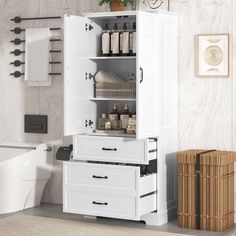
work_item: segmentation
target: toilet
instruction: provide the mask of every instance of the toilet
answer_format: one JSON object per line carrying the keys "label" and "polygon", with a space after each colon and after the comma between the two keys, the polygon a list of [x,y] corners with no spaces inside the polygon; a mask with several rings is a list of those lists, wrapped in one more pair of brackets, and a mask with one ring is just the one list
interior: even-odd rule
{"label": "toilet", "polygon": [[4,214],[16,212],[22,210],[40,205],[41,200],[44,188],[49,179],[50,179],[53,167],[53,155],[52,148],[45,144],[30,144],[20,143],[14,144],[4,143],[0,145],[0,214]]}

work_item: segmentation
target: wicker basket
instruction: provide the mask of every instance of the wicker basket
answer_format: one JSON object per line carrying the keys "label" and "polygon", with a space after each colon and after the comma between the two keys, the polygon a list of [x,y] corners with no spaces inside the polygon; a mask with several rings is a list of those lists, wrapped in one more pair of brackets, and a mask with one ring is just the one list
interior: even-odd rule
{"label": "wicker basket", "polygon": [[129,82],[125,83],[95,83],[95,97],[100,98],[135,98],[136,96],[136,83],[134,82]]}
{"label": "wicker basket", "polygon": [[195,150],[188,150],[190,151],[179,152],[177,155],[178,171],[179,169],[178,180],[179,191],[178,198],[178,214],[179,224],[181,227],[214,231],[223,231],[234,225],[234,167],[235,153],[230,152]]}

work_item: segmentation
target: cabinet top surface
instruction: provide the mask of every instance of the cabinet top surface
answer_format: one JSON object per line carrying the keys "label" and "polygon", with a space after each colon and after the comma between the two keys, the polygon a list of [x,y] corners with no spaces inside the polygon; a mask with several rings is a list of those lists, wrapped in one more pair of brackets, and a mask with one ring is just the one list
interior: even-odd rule
{"label": "cabinet top surface", "polygon": [[134,17],[139,14],[161,14],[159,13],[171,15],[176,15],[175,13],[168,11],[161,10],[159,11],[154,12],[146,11],[132,10],[134,11],[125,11],[105,12],[91,12],[83,13],[82,15],[87,17],[90,18],[112,18],[122,16],[132,16]]}
{"label": "cabinet top surface", "polygon": [[93,12],[89,13],[83,13],[83,16],[85,16],[89,18],[112,18],[122,16],[131,16],[135,17],[137,15],[137,11],[118,11],[116,12],[97,12],[91,13]]}
{"label": "cabinet top surface", "polygon": [[[83,16],[85,16],[89,18],[112,18],[122,16],[131,16],[135,17],[137,15],[141,13],[144,14],[148,14],[147,12],[141,11],[118,11],[114,12],[104,12],[84,13]],[[153,13],[156,14],[158,13]]]}

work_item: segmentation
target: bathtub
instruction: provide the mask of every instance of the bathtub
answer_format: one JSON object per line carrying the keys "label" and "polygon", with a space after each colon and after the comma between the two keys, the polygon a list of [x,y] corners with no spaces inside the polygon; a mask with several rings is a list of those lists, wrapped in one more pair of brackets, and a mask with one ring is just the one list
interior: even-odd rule
{"label": "bathtub", "polygon": [[0,145],[0,214],[13,213],[22,210],[40,205],[41,200],[44,188],[46,184],[50,178],[52,172],[53,164],[53,154],[49,146],[45,144],[13,144],[5,143]]}

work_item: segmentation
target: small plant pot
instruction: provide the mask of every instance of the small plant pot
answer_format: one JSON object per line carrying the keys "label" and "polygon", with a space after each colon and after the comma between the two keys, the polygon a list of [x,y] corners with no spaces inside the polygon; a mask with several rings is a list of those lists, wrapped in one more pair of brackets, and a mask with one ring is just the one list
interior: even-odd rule
{"label": "small plant pot", "polygon": [[125,9],[124,5],[120,3],[121,2],[114,0],[116,1],[112,1],[112,3],[110,5],[111,11],[124,11]]}

